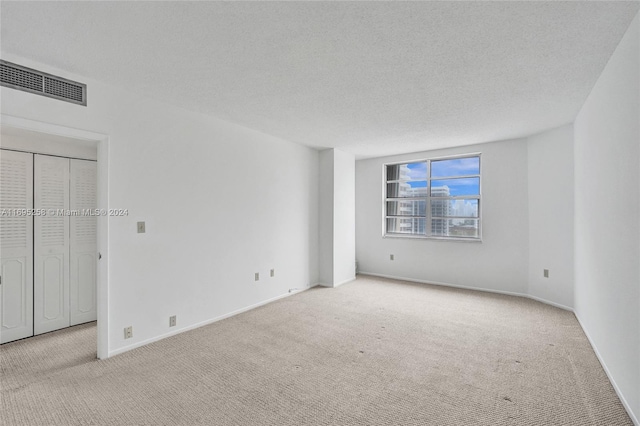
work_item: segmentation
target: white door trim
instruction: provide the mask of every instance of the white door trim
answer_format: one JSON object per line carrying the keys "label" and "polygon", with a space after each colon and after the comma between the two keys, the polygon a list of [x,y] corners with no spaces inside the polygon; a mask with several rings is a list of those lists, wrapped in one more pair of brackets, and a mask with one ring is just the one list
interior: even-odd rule
{"label": "white door trim", "polygon": [[[108,201],[109,139],[108,135],[23,118],[0,114],[0,124],[4,126],[22,129],[95,142],[97,146],[98,169],[97,176],[97,208],[108,211]],[[106,359],[109,355],[109,328],[108,271],[108,264],[109,260],[108,251],[109,223],[108,216],[98,216],[97,247],[102,259],[98,261],[97,286],[97,355],[99,359]]]}

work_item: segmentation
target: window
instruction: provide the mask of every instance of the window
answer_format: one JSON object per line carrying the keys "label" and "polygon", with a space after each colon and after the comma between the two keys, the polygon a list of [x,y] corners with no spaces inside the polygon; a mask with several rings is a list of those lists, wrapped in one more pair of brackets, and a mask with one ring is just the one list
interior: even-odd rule
{"label": "window", "polygon": [[481,201],[480,182],[480,154],[423,160],[404,163],[388,164],[384,166],[386,183],[384,208],[385,236],[396,236],[479,240],[481,236],[480,205]]}

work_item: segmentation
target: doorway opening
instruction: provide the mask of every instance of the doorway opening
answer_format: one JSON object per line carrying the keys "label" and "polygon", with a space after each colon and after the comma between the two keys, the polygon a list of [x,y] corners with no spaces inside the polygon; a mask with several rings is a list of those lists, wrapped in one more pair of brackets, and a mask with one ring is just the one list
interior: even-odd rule
{"label": "doorway opening", "polygon": [[[0,184],[4,205],[3,222],[2,262],[0,292],[0,340],[4,343],[72,326],[96,321],[96,357],[103,359],[108,357],[107,288],[107,254],[108,218],[100,215],[100,211],[107,211],[107,166],[108,138],[104,135],[2,115],[0,126],[0,146],[3,163],[2,177],[4,182]],[[15,208],[24,208],[27,216],[20,217],[21,212]]]}

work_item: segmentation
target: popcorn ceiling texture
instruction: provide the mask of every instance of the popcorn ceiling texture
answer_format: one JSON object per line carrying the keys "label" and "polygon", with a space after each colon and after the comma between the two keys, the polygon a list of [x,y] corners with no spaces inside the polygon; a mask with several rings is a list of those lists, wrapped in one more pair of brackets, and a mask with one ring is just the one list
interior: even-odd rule
{"label": "popcorn ceiling texture", "polygon": [[2,373],[0,423],[4,425],[332,425],[562,425],[591,426],[632,424],[573,314],[529,299],[361,276],[355,281],[334,289],[316,288],[196,330],[189,331],[102,361],[95,360],[95,325],[84,325],[0,346]]}
{"label": "popcorn ceiling texture", "polygon": [[334,147],[365,158],[520,137],[572,122],[639,7],[639,2],[577,2],[108,2],[1,2],[2,51],[73,73],[117,85],[137,93],[208,114],[292,141],[316,147]]}

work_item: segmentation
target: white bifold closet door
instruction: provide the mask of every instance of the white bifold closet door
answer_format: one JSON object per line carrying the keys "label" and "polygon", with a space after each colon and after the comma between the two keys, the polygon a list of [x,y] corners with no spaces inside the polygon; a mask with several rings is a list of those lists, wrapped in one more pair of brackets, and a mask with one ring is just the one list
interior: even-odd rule
{"label": "white bifold closet door", "polygon": [[70,265],[69,258],[70,248],[69,217],[66,213],[69,209],[69,159],[42,155],[34,155],[34,193],[35,209],[47,211],[46,215],[34,216],[34,256],[35,260],[34,277],[34,334],[40,334],[70,326],[69,289],[69,275]]}
{"label": "white bifold closet door", "polygon": [[0,343],[4,343],[33,335],[33,215],[18,215],[18,211],[27,211],[33,208],[33,154],[0,150]]}
{"label": "white bifold closet door", "polygon": [[97,162],[40,155],[35,155],[35,208],[45,210],[49,213],[45,216],[35,216],[35,240],[34,321],[36,335],[66,327],[96,320],[97,227],[97,217],[90,212],[95,210],[97,205],[96,190]]}
{"label": "white bifold closet door", "polygon": [[[96,320],[97,316],[96,303],[97,250],[97,217],[93,215],[70,216],[70,324],[74,325]],[[97,182],[97,163],[93,161],[70,159],[70,207],[72,211],[80,211],[95,210],[97,206],[96,186]]]}

